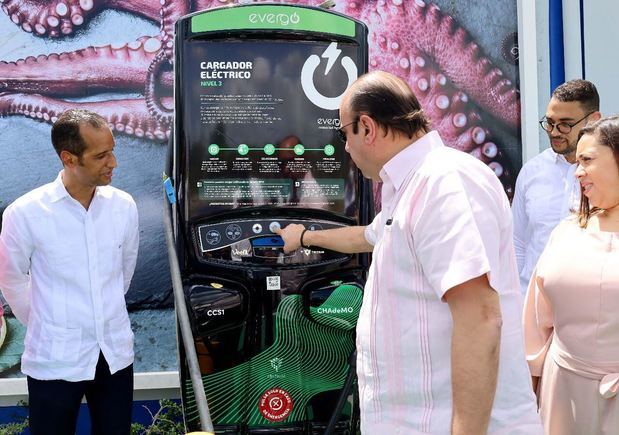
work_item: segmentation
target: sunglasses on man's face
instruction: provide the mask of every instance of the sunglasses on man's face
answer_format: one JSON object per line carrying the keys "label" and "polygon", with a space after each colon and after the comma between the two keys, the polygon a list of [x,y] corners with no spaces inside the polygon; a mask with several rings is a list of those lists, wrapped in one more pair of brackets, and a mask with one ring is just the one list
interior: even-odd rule
{"label": "sunglasses on man's face", "polygon": [[337,132],[341,140],[345,143],[347,142],[347,136],[345,130],[345,128],[351,125],[356,124],[359,120],[357,119],[345,125],[344,125],[337,130]]}

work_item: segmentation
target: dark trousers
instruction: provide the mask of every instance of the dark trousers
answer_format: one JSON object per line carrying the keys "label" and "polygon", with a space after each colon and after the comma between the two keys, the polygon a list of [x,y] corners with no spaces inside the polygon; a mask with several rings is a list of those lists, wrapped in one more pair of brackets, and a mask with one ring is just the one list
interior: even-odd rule
{"label": "dark trousers", "polygon": [[104,356],[100,353],[94,380],[73,382],[61,380],[38,380],[28,376],[29,408],[29,426],[31,435],[74,435],[81,401],[85,395],[90,413],[92,426],[91,435],[130,435],[133,385],[133,364],[119,371],[112,375]]}

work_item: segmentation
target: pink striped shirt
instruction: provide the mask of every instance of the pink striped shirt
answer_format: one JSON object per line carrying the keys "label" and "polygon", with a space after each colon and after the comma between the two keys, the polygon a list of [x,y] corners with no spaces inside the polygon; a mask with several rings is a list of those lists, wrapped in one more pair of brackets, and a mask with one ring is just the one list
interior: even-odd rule
{"label": "pink striped shirt", "polygon": [[499,293],[503,318],[498,385],[488,433],[533,435],[542,433],[525,357],[520,317],[522,303],[512,240],[512,225],[510,207],[500,182],[487,166],[465,153],[445,147],[437,132],[432,131],[402,151],[386,164],[381,172],[383,187],[382,211],[366,230],[366,238],[375,247],[357,330],[358,369],[362,432],[369,434],[450,434],[452,400],[450,355],[452,320],[448,305],[441,299],[452,287],[487,273],[491,286]]}

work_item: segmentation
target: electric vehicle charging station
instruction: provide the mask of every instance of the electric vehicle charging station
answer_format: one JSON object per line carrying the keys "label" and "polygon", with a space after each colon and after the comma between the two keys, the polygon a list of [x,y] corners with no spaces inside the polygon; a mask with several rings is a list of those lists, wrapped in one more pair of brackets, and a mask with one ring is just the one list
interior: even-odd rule
{"label": "electric vehicle charging station", "polygon": [[[167,168],[178,200],[172,207],[171,229],[183,293],[200,375],[216,433],[245,434],[275,434],[354,433],[358,422],[353,391],[355,331],[369,259],[367,255],[352,255],[317,249],[301,249],[285,255],[281,238],[272,231],[295,222],[311,230],[368,224],[372,217],[371,183],[361,176],[336,133],[339,126],[338,107],[345,89],[367,69],[367,29],[364,24],[340,14],[316,8],[277,4],[252,4],[208,10],[181,18],[176,25],[175,54],[175,118]],[[192,385],[188,353],[179,340],[181,388],[186,429],[198,430],[201,418]]]}

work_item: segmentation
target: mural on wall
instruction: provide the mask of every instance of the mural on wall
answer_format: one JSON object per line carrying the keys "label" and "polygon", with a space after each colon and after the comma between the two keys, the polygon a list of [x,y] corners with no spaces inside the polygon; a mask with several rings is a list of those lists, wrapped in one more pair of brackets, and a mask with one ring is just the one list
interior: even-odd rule
{"label": "mural on wall", "polygon": [[[54,179],[61,167],[49,140],[50,126],[64,110],[73,107],[84,107],[105,116],[116,137],[116,150],[119,166],[115,172],[114,185],[133,194],[139,207],[141,244],[137,270],[127,298],[130,311],[171,307],[171,290],[161,216],[162,212],[161,175],[172,120],[173,36],[175,19],[188,13],[235,3],[227,0],[155,0],[138,2],[127,0],[0,0],[5,16],[0,17],[0,114],[0,158],[3,163],[3,177],[0,186],[0,211],[21,194]],[[521,163],[519,138],[520,106],[517,82],[516,0],[439,0],[432,2],[417,0],[335,0],[334,10],[365,22],[369,28],[369,68],[390,71],[409,82],[433,124],[448,145],[473,154],[493,169],[511,196],[517,170]],[[12,316],[0,322],[0,372],[7,355],[19,355],[19,342],[24,333]],[[300,0],[287,2],[302,5],[319,5],[317,0]],[[174,336],[157,339],[175,341]]]}

